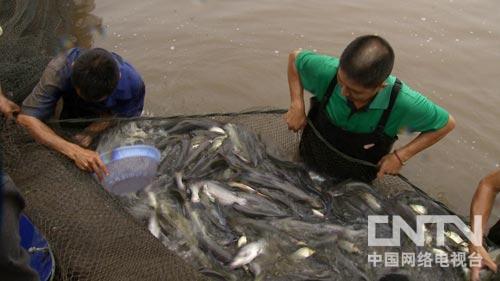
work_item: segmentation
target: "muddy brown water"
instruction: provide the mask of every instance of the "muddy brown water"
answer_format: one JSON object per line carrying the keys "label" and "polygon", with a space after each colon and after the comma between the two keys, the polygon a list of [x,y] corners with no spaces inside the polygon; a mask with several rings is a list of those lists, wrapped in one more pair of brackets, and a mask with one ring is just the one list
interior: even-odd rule
{"label": "muddy brown water", "polygon": [[[392,44],[397,56],[394,74],[414,88],[445,108],[456,118],[458,126],[446,139],[410,160],[402,173],[418,186],[460,214],[467,215],[472,195],[478,182],[482,177],[500,166],[500,130],[498,105],[500,101],[500,27],[497,23],[500,6],[500,1],[425,0],[421,1],[355,1],[283,0],[279,1],[207,0],[142,0],[96,0],[93,13],[102,19],[106,33],[95,37],[95,45],[113,50],[132,62],[144,77],[147,87],[146,110],[156,115],[186,114],[216,112],[231,112],[265,106],[288,108],[289,96],[286,76],[287,54],[298,47],[338,56],[347,43],[357,36],[369,33],[381,34]],[[498,201],[491,222],[500,218],[500,201]],[[404,135],[396,144],[399,148],[413,136]]]}

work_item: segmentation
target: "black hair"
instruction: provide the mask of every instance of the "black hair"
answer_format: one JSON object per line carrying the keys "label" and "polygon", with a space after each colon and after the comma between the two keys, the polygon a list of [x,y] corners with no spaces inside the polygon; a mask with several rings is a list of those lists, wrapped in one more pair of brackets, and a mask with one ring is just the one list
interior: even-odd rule
{"label": "black hair", "polygon": [[118,83],[119,77],[120,77],[118,65],[111,53],[101,48],[94,48],[83,52],[75,61],[72,68],[71,80],[74,87],[79,89],[79,94],[85,101],[98,101],[112,94]]}
{"label": "black hair", "polygon": [[393,49],[387,41],[380,36],[372,35],[365,35],[357,38],[348,45],[343,52],[340,58],[340,69],[346,74],[348,78],[353,80],[367,88],[373,88],[379,86],[389,76],[392,71],[395,57]]}

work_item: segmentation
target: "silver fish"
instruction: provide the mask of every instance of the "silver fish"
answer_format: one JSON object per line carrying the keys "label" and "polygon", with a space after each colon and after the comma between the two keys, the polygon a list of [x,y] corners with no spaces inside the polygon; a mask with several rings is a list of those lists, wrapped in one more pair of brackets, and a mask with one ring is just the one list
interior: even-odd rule
{"label": "silver fish", "polygon": [[203,182],[197,182],[190,185],[189,184],[189,188],[191,192],[191,202],[195,203],[199,203],[200,201],[199,193],[202,188],[202,186]]}
{"label": "silver fish", "polygon": [[238,196],[229,190],[225,188],[219,183],[215,181],[204,181],[202,186],[203,188],[203,192],[212,200],[217,200],[220,204],[225,205],[233,205],[231,204],[245,205],[247,201],[246,199],[238,197]]}
{"label": "silver fish", "polygon": [[465,242],[461,244],[458,247],[459,250],[468,254],[469,254],[469,244]]}
{"label": "silver fish", "polygon": [[214,132],[222,135],[226,135],[226,131],[225,133],[224,129],[221,128],[216,126],[214,126],[209,129],[210,132]]}
{"label": "silver fish", "polygon": [[319,208],[323,207],[321,203],[315,198],[309,195],[301,189],[287,182],[284,182],[274,176],[269,174],[264,174],[250,171],[242,175],[243,179],[248,182],[262,185],[270,189],[280,190],[285,193],[301,201],[308,202],[311,206],[315,208]]}
{"label": "silver fish", "polygon": [[161,237],[160,236],[160,227],[156,216],[153,212],[153,215],[150,217],[148,225],[148,229],[153,236],[157,238]]}
{"label": "silver fish", "polygon": [[325,181],[325,178],[316,173],[312,171],[309,171],[308,173],[310,178],[314,181],[319,182],[321,183]]}
{"label": "silver fish", "polygon": [[315,253],[315,251],[314,250],[307,247],[302,247],[292,254],[292,257],[298,259],[304,259],[309,257]]}
{"label": "silver fish", "polygon": [[247,237],[244,235],[240,237],[237,242],[237,247],[239,248],[245,245],[246,243],[247,245]]}
{"label": "silver fish", "polygon": [[236,255],[230,265],[230,268],[234,269],[250,263],[251,262],[258,256],[263,253],[266,246],[266,241],[261,239],[257,241],[253,242],[250,243],[241,248],[241,249]]}
{"label": "silver fish", "polygon": [[197,238],[199,243],[210,252],[218,259],[226,263],[231,261],[231,256],[232,254],[212,240],[208,234],[206,229],[197,211],[191,209],[190,216],[195,234]]}
{"label": "silver fish", "polygon": [[208,153],[212,153],[216,151],[220,148],[224,141],[227,137],[225,134],[224,136],[220,136],[216,137],[215,138],[211,140],[211,145],[209,149],[208,148]]}
{"label": "silver fish", "polygon": [[147,134],[143,130],[139,128],[135,122],[131,122],[127,132],[129,137],[134,138],[142,139],[147,138]]}
{"label": "silver fish", "polygon": [[236,128],[234,124],[229,123],[224,126],[224,128],[228,135],[233,146],[232,148],[232,152],[241,160],[246,163],[250,163],[250,155],[245,145],[241,141]]}
{"label": "silver fish", "polygon": [[150,206],[154,209],[156,209],[158,206],[158,204],[155,193],[154,193],[150,191],[146,191],[148,202]]}
{"label": "silver fish", "polygon": [[182,176],[182,172],[175,172],[175,178],[177,186],[180,190],[184,191],[186,189],[184,183],[183,185]]}
{"label": "silver fish", "polygon": [[360,254],[361,252],[359,248],[353,243],[349,241],[341,239],[337,241],[339,242],[338,243],[339,247],[347,252],[354,254]]}
{"label": "silver fish", "polygon": [[458,234],[452,231],[445,231],[444,235],[455,243],[459,245],[463,243],[464,241]]}
{"label": "silver fish", "polygon": [[191,149],[197,149],[202,143],[207,141],[207,137],[203,135],[198,135],[191,138]]}
{"label": "silver fish", "polygon": [[427,214],[427,210],[424,206],[416,204],[411,204],[410,207],[415,213],[419,215],[423,215]]}
{"label": "silver fish", "polygon": [[445,251],[441,249],[437,248],[432,248],[432,252],[436,255],[446,255],[449,254]]}
{"label": "silver fish", "polygon": [[288,211],[282,208],[272,200],[269,200],[264,197],[260,196],[256,193],[247,193],[241,192],[236,195],[240,198],[246,200],[245,205],[239,204],[233,205],[234,209],[244,213],[248,216],[255,216],[282,217],[286,217],[290,215]]}
{"label": "silver fish", "polygon": [[236,182],[229,182],[228,185],[232,187],[234,187],[246,192],[255,193],[256,191],[252,188],[249,186],[242,183]]}
{"label": "silver fish", "polygon": [[312,209],[313,216],[314,215],[318,217],[323,218],[326,216],[323,214],[323,213],[318,210],[314,209]]}
{"label": "silver fish", "polygon": [[362,191],[361,196],[372,210],[376,211],[380,211],[381,210],[381,206],[378,200],[371,194],[367,192],[363,192]]}
{"label": "silver fish", "polygon": [[330,223],[310,223],[298,220],[287,218],[283,219],[278,219],[269,222],[274,227],[278,229],[286,232],[292,235],[296,235],[304,237],[308,237],[328,234],[333,235],[343,235],[347,237],[357,237],[366,234],[366,230],[364,229],[356,230],[350,227],[346,226],[338,225]]}

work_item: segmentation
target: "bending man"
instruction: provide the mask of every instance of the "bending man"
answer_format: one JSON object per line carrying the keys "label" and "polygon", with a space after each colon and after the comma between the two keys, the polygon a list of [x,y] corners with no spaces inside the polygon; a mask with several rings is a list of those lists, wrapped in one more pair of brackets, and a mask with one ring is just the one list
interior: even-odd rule
{"label": "bending man", "polygon": [[[378,176],[386,174],[397,174],[406,161],[419,152],[436,143],[454,128],[455,122],[452,116],[445,110],[391,75],[394,62],[394,53],[388,42],[379,36],[368,35],[359,37],[350,43],[339,58],[317,54],[310,51],[295,51],[290,54],[288,65],[288,78],[291,100],[291,105],[285,116],[289,129],[297,131],[305,128],[307,123],[303,93],[304,89],[313,94],[309,116],[314,126],[329,144],[341,152],[351,157],[379,165]],[[322,163],[317,159],[318,149],[310,149],[312,145],[320,140],[306,140],[301,139],[301,156],[307,164],[320,171],[336,175],[331,163]],[[414,140],[391,153],[392,145],[396,141],[398,132],[403,129],[421,132]]]}
{"label": "bending man", "polygon": [[17,119],[18,123],[25,127],[37,141],[65,155],[74,161],[77,166],[83,170],[96,173],[101,179],[108,171],[96,152],[86,148],[92,143],[92,138],[109,126],[111,122],[94,122],[89,125],[73,138],[77,144],[68,141],[58,135],[43,122],[54,116],[57,102],[62,99],[62,109],[59,119],[86,118],[101,118],[113,116],[124,117],[132,117],[141,115],[144,103],[145,87],[140,76],[133,67],[118,55],[99,48],[87,50],[78,48],[74,48],[52,60],[46,68],[39,82],[32,92],[23,102],[21,112]]}

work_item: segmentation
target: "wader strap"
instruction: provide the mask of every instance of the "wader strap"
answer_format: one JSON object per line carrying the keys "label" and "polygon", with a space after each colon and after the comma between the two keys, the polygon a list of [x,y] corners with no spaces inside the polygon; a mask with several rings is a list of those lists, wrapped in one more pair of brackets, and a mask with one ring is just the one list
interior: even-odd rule
{"label": "wader strap", "polygon": [[336,72],[329,84],[329,85],[321,102],[321,109],[326,109],[328,102],[333,93],[333,91],[337,84],[337,72]]}
{"label": "wader strap", "polygon": [[396,80],[392,88],[389,104],[388,106],[384,111],[380,119],[376,129],[375,132],[379,134],[384,134],[384,130],[387,122],[396,100],[402,86],[400,80],[396,78]]}

